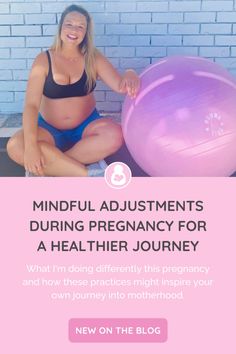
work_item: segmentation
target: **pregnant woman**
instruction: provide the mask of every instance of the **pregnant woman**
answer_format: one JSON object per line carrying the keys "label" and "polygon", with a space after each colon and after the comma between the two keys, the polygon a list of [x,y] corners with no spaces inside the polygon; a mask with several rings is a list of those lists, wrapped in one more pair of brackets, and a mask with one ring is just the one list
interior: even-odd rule
{"label": "pregnant woman", "polygon": [[7,147],[8,154],[14,161],[23,166],[31,174],[41,176],[100,176],[104,174],[104,169],[99,161],[118,150],[122,144],[123,139],[120,126],[108,118],[102,118],[96,109],[96,104],[93,92],[95,88],[98,77],[113,90],[120,93],[126,93],[132,97],[136,97],[140,84],[139,78],[133,70],[127,70],[122,77],[108,60],[93,46],[92,31],[92,21],[88,12],[82,7],[75,5],[71,5],[62,13],[55,41],[50,49],[39,54],[34,61],[30,74],[27,87],[23,117],[23,129],[15,134],[9,141]]}

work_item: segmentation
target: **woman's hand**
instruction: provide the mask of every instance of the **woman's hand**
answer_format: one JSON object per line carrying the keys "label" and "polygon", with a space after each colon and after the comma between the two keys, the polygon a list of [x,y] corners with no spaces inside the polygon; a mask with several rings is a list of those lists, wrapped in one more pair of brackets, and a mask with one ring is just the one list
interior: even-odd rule
{"label": "woman's hand", "polygon": [[120,83],[120,92],[123,93],[127,93],[131,98],[135,98],[139,90],[140,86],[140,79],[134,70],[130,69],[126,71]]}
{"label": "woman's hand", "polygon": [[43,176],[44,174],[43,168],[45,164],[43,156],[40,149],[39,145],[37,143],[31,145],[30,148],[25,148],[24,157],[24,166],[26,170],[34,174],[39,176]]}

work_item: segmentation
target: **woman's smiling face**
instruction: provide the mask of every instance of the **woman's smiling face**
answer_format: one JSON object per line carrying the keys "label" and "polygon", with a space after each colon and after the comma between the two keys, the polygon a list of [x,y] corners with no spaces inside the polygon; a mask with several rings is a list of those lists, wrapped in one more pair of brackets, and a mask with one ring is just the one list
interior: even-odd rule
{"label": "woman's smiling face", "polygon": [[65,16],[62,26],[61,31],[61,39],[63,43],[76,45],[77,46],[82,43],[83,40],[85,36],[87,28],[87,21],[85,16],[77,12],[71,12]]}

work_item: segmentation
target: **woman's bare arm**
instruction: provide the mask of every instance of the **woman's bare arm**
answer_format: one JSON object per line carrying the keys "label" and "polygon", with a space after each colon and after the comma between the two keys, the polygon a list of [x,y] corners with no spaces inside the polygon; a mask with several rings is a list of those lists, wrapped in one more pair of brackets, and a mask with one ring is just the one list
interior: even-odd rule
{"label": "woman's bare arm", "polygon": [[32,66],[28,81],[27,86],[23,116],[23,123],[24,133],[25,145],[37,142],[37,119],[40,105],[42,97],[43,89],[47,71],[47,59],[45,53],[40,53],[36,58]]}
{"label": "woman's bare arm", "polygon": [[39,175],[43,175],[43,168],[44,163],[42,154],[37,143],[37,136],[38,126],[37,122],[38,114],[42,97],[45,80],[47,73],[48,64],[46,54],[41,52],[36,58],[34,62],[30,73],[28,82],[27,86],[23,116],[24,145],[25,149],[24,154],[24,165],[27,170],[35,174]]}
{"label": "woman's bare arm", "polygon": [[134,70],[128,70],[122,75],[117,71],[105,56],[98,52],[96,55],[96,63],[97,73],[101,80],[106,84],[114,91],[120,93],[128,93],[131,97],[135,97],[139,89],[140,85],[140,80],[138,76]]}

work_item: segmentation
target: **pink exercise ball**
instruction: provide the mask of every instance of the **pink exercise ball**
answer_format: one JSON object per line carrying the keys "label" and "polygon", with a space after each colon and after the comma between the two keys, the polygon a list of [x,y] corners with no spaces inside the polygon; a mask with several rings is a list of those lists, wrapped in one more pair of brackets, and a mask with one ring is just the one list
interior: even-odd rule
{"label": "pink exercise ball", "polygon": [[227,70],[212,61],[199,57],[187,57],[176,56],[166,58],[146,68],[141,74],[141,89],[134,100],[127,96],[124,103],[122,113],[122,125],[125,141],[130,153],[139,166],[150,176],[230,176],[236,169],[236,80],[229,74]]}

